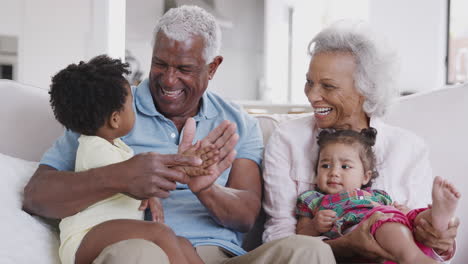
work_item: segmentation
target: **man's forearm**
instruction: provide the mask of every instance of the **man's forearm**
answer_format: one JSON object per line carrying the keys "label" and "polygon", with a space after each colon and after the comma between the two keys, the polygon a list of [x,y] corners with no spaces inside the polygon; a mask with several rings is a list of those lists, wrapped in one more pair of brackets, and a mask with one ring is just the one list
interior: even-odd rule
{"label": "man's forearm", "polygon": [[24,189],[24,194],[23,209],[30,213],[50,218],[63,218],[75,214],[80,211],[97,202],[111,196],[116,193],[116,189],[105,175],[107,170],[110,174],[113,169],[105,167],[77,173],[64,171],[58,171],[48,166],[41,165],[32,177]]}
{"label": "man's forearm", "polygon": [[243,190],[239,190],[227,187],[224,187],[214,183],[210,188],[204,190],[197,194],[198,198],[209,211],[216,221],[221,225],[241,232],[247,232],[252,228],[259,213],[261,205],[260,196],[251,191]]}

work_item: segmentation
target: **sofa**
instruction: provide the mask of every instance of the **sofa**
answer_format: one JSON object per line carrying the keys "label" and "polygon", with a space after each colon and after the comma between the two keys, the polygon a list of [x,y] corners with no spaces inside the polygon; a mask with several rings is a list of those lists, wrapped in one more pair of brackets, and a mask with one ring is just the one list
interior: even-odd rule
{"label": "sofa", "polygon": [[[64,130],[54,119],[49,104],[47,90],[7,80],[0,80],[0,90],[3,100],[0,106],[0,173],[1,177],[0,192],[2,202],[0,235],[2,239],[0,243],[0,263],[59,263],[57,253],[58,243],[57,222],[30,215],[21,210],[23,187],[37,167],[42,154]],[[402,97],[394,104],[385,118],[389,123],[412,130],[426,141],[431,151],[430,157],[435,175],[441,175],[453,181],[461,190],[462,196],[457,213],[462,223],[459,229],[457,241],[457,254],[451,263],[465,263],[468,258],[468,229],[465,224],[468,220],[467,200],[463,186],[468,183],[468,174],[465,166],[468,161],[468,142],[465,138],[468,134],[468,85],[465,85]],[[257,116],[262,128],[265,143],[274,129],[281,121],[297,117],[297,115],[273,114]],[[254,230],[247,235],[246,248],[252,248],[259,244],[262,225],[260,220]],[[430,180],[420,184],[432,184]]]}

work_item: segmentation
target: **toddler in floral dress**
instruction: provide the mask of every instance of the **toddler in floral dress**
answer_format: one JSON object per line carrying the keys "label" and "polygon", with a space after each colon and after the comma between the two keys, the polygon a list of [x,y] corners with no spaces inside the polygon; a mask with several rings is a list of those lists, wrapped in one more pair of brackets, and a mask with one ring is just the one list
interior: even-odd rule
{"label": "toddler in floral dress", "polygon": [[374,128],[367,128],[359,132],[348,130],[322,130],[318,137],[318,144],[320,148],[315,189],[304,192],[298,197],[296,211],[298,218],[296,233],[314,236],[326,236],[331,239],[339,237],[350,231],[357,225],[368,218],[376,211],[394,215],[390,218],[377,221],[371,228],[371,232],[380,246],[394,257],[394,261],[401,263],[437,263],[442,260],[435,254],[433,250],[414,240],[412,233],[414,223],[419,216],[427,219],[432,218],[433,226],[440,231],[447,230],[449,222],[454,214],[460,194],[452,184],[439,177],[434,178],[432,193],[433,204],[432,208],[423,208],[412,210],[399,206],[395,207],[390,196],[384,191],[371,188],[372,182],[377,176],[375,157],[371,147],[375,144],[377,132]]}

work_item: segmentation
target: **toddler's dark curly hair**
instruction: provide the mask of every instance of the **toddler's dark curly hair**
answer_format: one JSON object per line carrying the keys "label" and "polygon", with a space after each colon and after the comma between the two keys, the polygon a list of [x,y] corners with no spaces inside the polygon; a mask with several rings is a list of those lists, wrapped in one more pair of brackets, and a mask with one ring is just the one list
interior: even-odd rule
{"label": "toddler's dark curly hair", "polygon": [[77,64],[71,64],[52,77],[52,82],[49,93],[51,106],[55,117],[58,121],[68,129],[81,134],[88,135],[95,135],[98,129],[104,125],[107,118],[109,118],[113,112],[122,110],[124,104],[128,95],[126,88],[129,84],[122,74],[130,74],[128,63],[123,63],[118,59],[113,59],[104,54],[91,59],[88,63],[81,61]]}
{"label": "toddler's dark curly hair", "polygon": [[371,187],[372,184],[379,175],[376,169],[376,159],[375,154],[372,149],[375,144],[377,132],[375,128],[370,127],[361,130],[361,133],[353,130],[345,130],[323,129],[319,134],[317,138],[320,149],[324,148],[327,144],[336,143],[342,143],[348,145],[357,145],[359,148],[359,155],[365,171],[371,170],[372,172],[371,180],[360,188],[364,188]]}

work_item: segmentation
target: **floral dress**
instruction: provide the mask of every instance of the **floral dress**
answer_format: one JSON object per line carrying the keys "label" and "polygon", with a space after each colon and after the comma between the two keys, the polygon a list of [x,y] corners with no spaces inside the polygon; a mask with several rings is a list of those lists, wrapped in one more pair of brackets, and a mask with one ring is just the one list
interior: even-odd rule
{"label": "floral dress", "polygon": [[296,215],[309,217],[313,217],[321,210],[332,210],[336,212],[336,220],[331,230],[322,234],[332,239],[342,236],[347,229],[360,223],[365,217],[369,211],[378,206],[385,205],[392,205],[392,198],[384,191],[370,188],[366,188],[364,189],[357,189],[347,192],[342,192],[335,194],[324,194],[315,190],[310,190],[303,193],[297,198]]}

